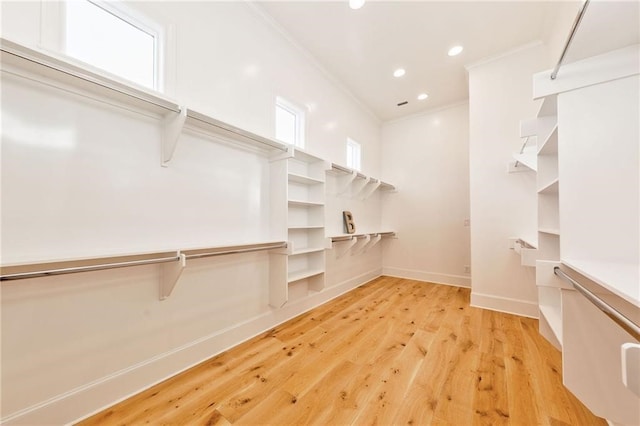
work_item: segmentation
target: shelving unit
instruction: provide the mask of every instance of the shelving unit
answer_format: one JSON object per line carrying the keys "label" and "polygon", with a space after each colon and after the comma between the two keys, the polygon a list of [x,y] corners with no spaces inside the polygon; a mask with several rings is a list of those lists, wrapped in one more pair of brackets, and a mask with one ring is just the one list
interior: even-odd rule
{"label": "shelving unit", "polygon": [[291,300],[301,298],[324,289],[325,283],[324,205],[325,197],[325,170],[329,167],[325,160],[293,147],[289,156],[272,162],[271,180],[283,182],[283,191],[272,195],[273,202],[272,211],[272,227],[285,234],[288,242],[288,249],[277,254],[273,254],[272,269],[282,268],[286,273],[274,277],[271,281],[271,306],[280,307]]}

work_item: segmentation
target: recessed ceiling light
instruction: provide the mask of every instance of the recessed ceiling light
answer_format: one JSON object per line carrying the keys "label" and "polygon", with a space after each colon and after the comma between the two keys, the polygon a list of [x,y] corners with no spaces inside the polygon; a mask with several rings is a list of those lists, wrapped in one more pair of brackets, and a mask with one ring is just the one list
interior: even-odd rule
{"label": "recessed ceiling light", "polygon": [[360,8],[365,4],[365,0],[349,0],[349,4],[350,8],[355,10]]}
{"label": "recessed ceiling light", "polygon": [[449,49],[448,54],[450,56],[455,56],[459,54],[463,51],[463,47],[459,45],[458,45]]}
{"label": "recessed ceiling light", "polygon": [[417,99],[420,100],[424,100],[428,98],[428,94],[424,93],[422,93],[418,95]]}
{"label": "recessed ceiling light", "polygon": [[396,77],[401,77],[405,75],[406,71],[402,68],[399,68],[395,70],[393,74],[395,78]]}

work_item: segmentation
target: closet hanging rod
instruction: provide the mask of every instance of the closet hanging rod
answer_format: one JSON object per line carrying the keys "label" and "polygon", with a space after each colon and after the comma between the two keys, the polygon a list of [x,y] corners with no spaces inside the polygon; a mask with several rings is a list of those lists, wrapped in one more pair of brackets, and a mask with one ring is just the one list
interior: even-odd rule
{"label": "closet hanging rod", "polygon": [[585,13],[590,0],[584,0],[580,10],[577,15],[573,23],[571,30],[560,57],[550,76],[551,80],[555,80],[557,76],[559,70],[564,60],[566,55]]}
{"label": "closet hanging rod", "polygon": [[349,174],[353,173],[354,172],[350,169],[343,166],[337,165],[339,164],[332,163],[331,166],[332,170],[333,170]]}
{"label": "closet hanging rod", "polygon": [[173,112],[180,112],[179,105],[152,94],[148,94],[143,91],[115,81],[113,81],[108,78],[92,72],[88,70],[84,70],[77,66],[54,57],[47,55],[41,53],[5,39],[1,39],[1,51],[21,59],[57,72],[82,80],[100,87],[158,107]]}
{"label": "closet hanging rod", "polygon": [[180,260],[183,253],[186,259],[192,259],[223,255],[244,253],[283,248],[287,248],[287,244],[284,240],[279,242],[261,243],[188,250],[106,257],[81,259],[77,260],[8,266],[1,268],[0,281],[6,281],[77,273],[120,268],[172,262]]}
{"label": "closet hanging rod", "polygon": [[287,242],[274,242],[276,243],[256,244],[249,246],[238,246],[224,247],[212,250],[210,249],[190,251],[183,251],[187,260],[201,258],[232,254],[236,254],[269,250],[281,248],[287,248]]}
{"label": "closet hanging rod", "polygon": [[560,267],[556,266],[553,273],[562,279],[568,282],[587,299],[628,333],[638,340],[640,340],[640,327],[624,315],[601,299],[594,293],[582,285],[563,271]]}

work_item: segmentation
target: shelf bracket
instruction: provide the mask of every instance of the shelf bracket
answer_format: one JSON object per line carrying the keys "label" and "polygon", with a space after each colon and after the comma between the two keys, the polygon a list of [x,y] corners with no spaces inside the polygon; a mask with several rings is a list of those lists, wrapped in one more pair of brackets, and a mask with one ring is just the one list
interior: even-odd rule
{"label": "shelf bracket", "polygon": [[374,234],[367,245],[365,247],[363,250],[364,253],[368,252],[371,248],[381,241],[382,237],[378,234]]}
{"label": "shelf bracket", "polygon": [[341,176],[337,179],[336,188],[336,195],[341,195],[345,193],[350,187],[352,183],[357,177],[357,172],[352,170],[352,173],[347,175]]}
{"label": "shelf bracket", "polygon": [[178,140],[184,126],[187,116],[187,107],[180,107],[180,113],[175,113],[171,112],[164,117],[163,122],[161,161],[162,167],[167,167],[173,156],[177,145]]}
{"label": "shelf bracket", "polygon": [[339,252],[337,248],[338,247],[335,247],[336,251],[336,259],[338,259],[344,257],[358,241],[357,238],[353,238],[346,243],[344,248],[343,246]]}
{"label": "shelf bracket", "polygon": [[161,265],[160,290],[160,300],[165,300],[170,296],[178,281],[186,265],[186,255],[182,253],[177,253],[180,259],[176,262],[173,262]]}
{"label": "shelf bracket", "polygon": [[361,200],[365,200],[367,199],[380,187],[381,183],[379,180],[373,182],[369,182],[361,191],[363,195],[361,196]]}
{"label": "shelf bracket", "polygon": [[364,251],[365,251],[365,249],[369,244],[371,240],[371,236],[369,234],[365,234],[367,235],[364,235],[359,238],[353,238],[357,240],[357,241],[362,240],[362,241],[356,249],[352,251],[351,256],[357,255]]}

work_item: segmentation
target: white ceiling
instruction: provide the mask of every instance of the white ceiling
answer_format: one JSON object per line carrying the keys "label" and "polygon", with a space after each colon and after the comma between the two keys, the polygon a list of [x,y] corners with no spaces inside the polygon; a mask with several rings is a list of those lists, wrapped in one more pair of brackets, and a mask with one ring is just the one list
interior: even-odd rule
{"label": "white ceiling", "polygon": [[[579,1],[405,1],[369,1],[360,10],[351,10],[345,1],[292,1],[260,2],[257,6],[301,47],[311,54],[320,65],[381,120],[385,121],[466,100],[468,96],[468,86],[465,66],[539,40],[545,40],[558,21],[568,34],[572,20],[579,7]],[[605,15],[604,22],[611,24],[612,31],[603,31],[603,27],[596,25],[600,15],[599,6],[592,4],[583,24],[597,29],[584,31],[582,45],[594,42],[601,44],[615,32],[621,16],[637,30],[637,14],[627,12],[612,16]],[[457,44],[464,45],[464,51],[458,57],[448,57],[447,50]],[[406,76],[395,79],[391,74],[398,67],[406,68]],[[429,99],[418,102],[417,95],[423,92],[429,93]],[[637,9],[638,2],[632,0],[629,4]],[[408,101],[407,105],[398,107],[397,103]]]}

